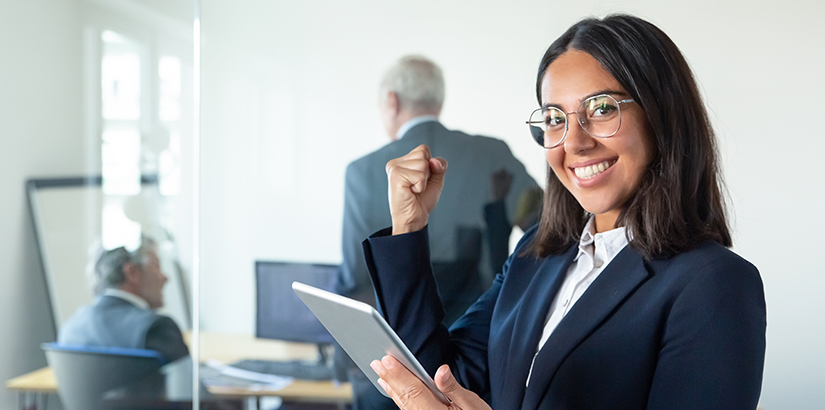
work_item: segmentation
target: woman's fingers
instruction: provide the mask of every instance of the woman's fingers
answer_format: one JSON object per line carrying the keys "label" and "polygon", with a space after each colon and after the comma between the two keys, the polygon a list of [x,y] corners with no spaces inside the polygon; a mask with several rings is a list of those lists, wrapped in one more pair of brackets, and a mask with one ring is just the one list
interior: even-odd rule
{"label": "woman's fingers", "polygon": [[426,145],[420,145],[405,156],[388,161],[386,168],[389,188],[389,202],[391,215],[393,223],[393,234],[397,234],[421,230],[427,223],[429,214],[437,202],[441,192],[447,165],[446,160],[439,158],[432,158],[429,149]]}
{"label": "woman's fingers", "polygon": [[454,377],[450,370],[449,366],[445,364],[438,369],[435,375],[435,379],[436,387],[450,399],[456,407],[467,410],[475,410],[490,409],[489,405],[473,392],[463,388]]}
{"label": "woman's fingers", "polygon": [[371,367],[376,371],[380,378],[379,383],[391,397],[398,407],[403,410],[418,410],[445,409],[449,408],[438,400],[418,378],[392,356],[386,356],[380,361],[376,360],[371,363]]}

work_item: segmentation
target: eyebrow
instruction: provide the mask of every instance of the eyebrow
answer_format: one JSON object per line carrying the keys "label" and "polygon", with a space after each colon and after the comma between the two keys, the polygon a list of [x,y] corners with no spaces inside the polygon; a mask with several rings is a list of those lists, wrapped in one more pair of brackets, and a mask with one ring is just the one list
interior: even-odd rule
{"label": "eyebrow", "polygon": [[[608,89],[603,89],[598,91],[593,92],[580,98],[577,106],[582,102],[587,99],[598,95],[607,94],[612,96],[616,95],[624,97],[629,97],[628,93],[623,91]],[[552,107],[564,110],[562,109],[560,104],[551,103],[541,105],[544,109]]]}

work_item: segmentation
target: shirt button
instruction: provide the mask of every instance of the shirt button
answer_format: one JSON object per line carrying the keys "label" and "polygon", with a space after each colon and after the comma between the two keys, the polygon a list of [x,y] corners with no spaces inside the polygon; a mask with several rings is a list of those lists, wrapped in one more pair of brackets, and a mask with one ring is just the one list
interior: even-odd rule
{"label": "shirt button", "polygon": [[600,268],[603,264],[603,261],[599,260],[595,260],[595,262],[594,264],[596,268]]}

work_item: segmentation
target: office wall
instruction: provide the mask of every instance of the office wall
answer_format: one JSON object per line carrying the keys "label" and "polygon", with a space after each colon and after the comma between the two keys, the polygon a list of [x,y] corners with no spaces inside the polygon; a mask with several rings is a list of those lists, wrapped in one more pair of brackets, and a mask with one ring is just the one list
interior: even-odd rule
{"label": "office wall", "polygon": [[824,312],[825,271],[816,256],[823,244],[825,190],[818,176],[818,158],[825,145],[825,134],[819,124],[819,101],[825,93],[825,57],[818,42],[825,34],[820,19],[825,7],[815,0],[763,1],[726,1],[661,2],[656,0],[555,2],[551,1],[472,2],[423,0],[403,3],[374,0],[292,2],[251,0],[229,2],[203,0],[202,181],[202,314],[204,330],[252,332],[254,311],[253,264],[254,259],[301,260],[338,263],[344,169],[348,162],[386,143],[377,117],[376,90],[381,73],[394,60],[407,53],[424,53],[443,65],[448,87],[443,119],[448,126],[503,137],[537,180],[543,181],[544,163],[542,153],[528,141],[523,121],[534,105],[534,71],[545,47],[568,26],[584,16],[626,10],[651,20],[671,35],[693,66],[720,139],[725,174],[733,206],[735,250],[758,266],[763,274],[768,304],[768,345],[762,406],[766,409],[812,409],[825,407],[821,389],[825,384],[825,327]]}
{"label": "office wall", "polygon": [[[39,347],[40,343],[54,340],[47,300],[25,197],[24,182],[27,177],[83,173],[85,147],[82,136],[82,33],[80,27],[78,2],[70,0],[2,0],[0,4],[0,193],[0,294],[0,379],[5,380],[46,365],[45,357]],[[14,408],[15,396],[0,388],[0,408]]]}

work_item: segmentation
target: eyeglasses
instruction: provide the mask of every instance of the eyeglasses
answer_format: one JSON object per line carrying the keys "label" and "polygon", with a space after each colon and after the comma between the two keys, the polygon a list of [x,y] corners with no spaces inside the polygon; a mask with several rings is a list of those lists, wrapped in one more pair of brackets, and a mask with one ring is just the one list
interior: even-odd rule
{"label": "eyeglasses", "polygon": [[606,138],[615,135],[621,126],[621,104],[634,102],[633,98],[619,101],[607,94],[601,94],[589,98],[583,101],[576,111],[566,113],[559,108],[550,106],[539,108],[533,111],[527,122],[533,139],[540,145],[547,149],[554,148],[563,142],[568,130],[568,115],[576,113],[579,125],[590,135],[597,138]]}

